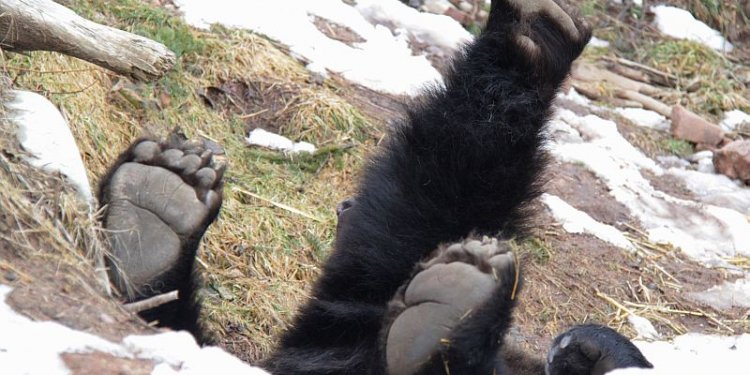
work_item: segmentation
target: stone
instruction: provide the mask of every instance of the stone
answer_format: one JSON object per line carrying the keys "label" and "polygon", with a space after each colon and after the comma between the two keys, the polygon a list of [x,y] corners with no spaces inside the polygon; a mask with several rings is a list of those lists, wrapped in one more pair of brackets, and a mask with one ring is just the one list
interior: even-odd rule
{"label": "stone", "polygon": [[466,1],[462,1],[458,4],[458,8],[462,11],[468,13],[472,11],[473,9],[473,5],[470,3]]}
{"label": "stone", "polygon": [[445,0],[425,0],[419,8],[420,10],[431,13],[438,14],[443,14],[449,9],[454,7],[449,1]]}
{"label": "stone", "polygon": [[713,163],[716,171],[734,179],[739,179],[745,182],[750,181],[750,140],[737,140],[716,151],[713,158]]}
{"label": "stone", "polygon": [[672,107],[671,116],[671,129],[672,135],[676,138],[692,142],[698,144],[702,144],[710,146],[715,146],[719,144],[724,137],[724,131],[718,126],[709,122],[696,114],[679,105]]}
{"label": "stone", "polygon": [[463,25],[464,25],[468,24],[470,20],[470,16],[467,14],[453,7],[449,7],[443,14],[452,18]]}

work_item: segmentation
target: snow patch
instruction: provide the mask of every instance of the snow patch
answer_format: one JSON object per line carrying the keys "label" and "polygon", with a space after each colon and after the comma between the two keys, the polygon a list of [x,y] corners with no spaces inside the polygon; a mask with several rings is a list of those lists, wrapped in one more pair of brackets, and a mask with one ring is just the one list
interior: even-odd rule
{"label": "snow patch", "polygon": [[[355,8],[340,1],[322,0],[297,0],[277,1],[255,0],[238,1],[232,0],[174,0],[187,23],[197,27],[207,28],[213,23],[219,23],[229,27],[244,28],[263,34],[288,46],[293,54],[315,65],[318,72],[321,66],[351,81],[375,90],[393,94],[417,95],[425,85],[442,84],[442,76],[431,64],[425,56],[414,56],[408,44],[406,32],[420,40],[436,44],[450,50],[456,50],[462,43],[471,40],[471,36],[455,21],[446,16],[419,12],[396,0],[360,0]],[[329,38],[313,24],[313,15],[347,27],[366,41],[351,46]],[[368,22],[367,17],[377,23],[383,23],[405,29],[406,33],[394,33],[385,26]]]}
{"label": "snow patch", "polygon": [[744,123],[750,124],[750,115],[740,110],[731,110],[733,111],[726,112],[723,120],[719,124],[722,129],[728,132],[735,131],[738,126]]}
{"label": "snow patch", "polygon": [[571,101],[577,104],[587,107],[591,106],[591,100],[584,96],[578,93],[575,89],[571,87],[567,93],[559,92],[558,94],[558,98],[566,99]]}
{"label": "snow patch", "polygon": [[750,355],[750,334],[744,334],[740,336],[719,336],[690,333],[675,338],[672,343],[666,342],[654,342],[634,341],[635,345],[641,350],[646,358],[654,365],[654,369],[619,369],[606,374],[611,375],[667,375],[742,374],[747,373],[747,359]]}
{"label": "snow patch", "polygon": [[603,40],[596,37],[592,37],[589,42],[588,45],[589,47],[600,48],[608,48],[610,45],[609,41]]}
{"label": "snow patch", "polygon": [[54,173],[58,172],[64,175],[75,186],[80,197],[91,206],[94,200],[84,164],[80,156],[80,152],[67,122],[57,108],[43,96],[32,92],[13,90],[9,92],[10,100],[4,103],[9,113],[9,120],[18,127],[18,138],[21,145],[32,156],[24,158],[28,163],[47,172]]}
{"label": "snow patch", "polygon": [[146,336],[127,336],[120,345],[88,333],[74,330],[55,322],[37,322],[15,312],[5,301],[11,291],[10,287],[0,284],[0,353],[0,367],[3,375],[65,375],[70,373],[59,355],[66,353],[81,353],[102,352],[121,358],[138,358],[151,360],[157,365],[152,374],[198,374],[221,373],[256,375],[269,375],[266,371],[246,364],[217,347],[199,347],[191,335],[185,332],[169,332]]}
{"label": "snow patch", "polygon": [[0,285],[0,340],[0,364],[3,374],[67,374],[68,370],[59,356],[62,353],[82,353],[91,352],[95,350],[126,358],[128,354],[120,347],[105,340],[87,333],[76,331],[54,322],[35,322],[26,317],[15,312],[5,301],[12,289],[8,286]]}
{"label": "snow patch", "polygon": [[398,28],[404,29],[420,41],[452,52],[457,50],[462,45],[473,40],[473,36],[457,22],[452,17],[420,12],[396,0],[357,0],[355,8],[368,20],[374,24],[391,24]]}
{"label": "snow patch", "polygon": [[304,152],[309,153],[313,153],[316,151],[316,147],[312,144],[307,142],[294,142],[283,136],[263,130],[259,128],[252,130],[246,140],[249,145],[255,146],[259,146],[294,154]]}
{"label": "snow patch", "polygon": [[583,233],[590,234],[604,241],[621,248],[629,250],[635,250],[634,245],[615,227],[601,223],[591,218],[588,214],[573,207],[559,197],[544,193],[541,198],[542,202],[546,205],[557,222],[561,223],[564,229],[570,233]]}
{"label": "snow patch", "polygon": [[128,336],[123,341],[124,346],[133,353],[137,358],[156,361],[159,365],[154,368],[153,374],[208,374],[212,373],[231,374],[267,375],[268,373],[258,368],[250,366],[218,347],[199,347],[192,336],[187,332],[181,331],[179,332],[166,332],[158,335],[140,336]]}
{"label": "snow patch", "polygon": [[746,279],[742,279],[732,282],[726,282],[720,285],[715,286],[703,292],[688,293],[688,298],[715,308],[726,310],[736,307],[746,308],[750,308],[750,280]]}
{"label": "snow patch", "polygon": [[665,131],[670,129],[670,121],[662,115],[654,111],[638,108],[616,108],[614,111],[638,126]]}
{"label": "snow patch", "polygon": [[690,12],[679,8],[664,5],[652,6],[651,10],[655,15],[654,22],[659,30],[666,35],[679,39],[685,39],[701,43],[715,50],[727,53],[733,51],[733,45],[724,38],[718,31],[711,28],[704,23],[694,18]]}
{"label": "snow patch", "polygon": [[[732,180],[725,175],[717,174],[707,173],[679,168],[669,168],[666,173],[678,178],[684,183],[685,187],[693,193],[700,202],[731,209],[747,215],[750,214],[750,190],[745,187],[739,182]],[[712,159],[698,159],[699,164],[707,162],[713,167]]]}
{"label": "snow patch", "polygon": [[573,142],[557,139],[550,144],[551,153],[560,161],[583,164],[608,185],[611,195],[626,207],[642,224],[652,242],[659,243],[669,243],[681,248],[684,253],[692,258],[710,265],[729,266],[724,258],[739,255],[750,255],[750,226],[744,214],[727,208],[676,198],[654,188],[640,172],[645,169],[658,177],[664,174],[664,170],[634,147],[619,134],[615,123],[593,115],[581,117],[565,109],[556,111],[555,118],[579,133],[584,142]]}

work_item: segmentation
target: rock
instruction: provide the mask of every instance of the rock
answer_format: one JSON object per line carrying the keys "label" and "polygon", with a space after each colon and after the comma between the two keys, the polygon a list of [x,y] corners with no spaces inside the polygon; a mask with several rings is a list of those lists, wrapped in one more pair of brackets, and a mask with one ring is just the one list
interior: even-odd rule
{"label": "rock", "polygon": [[425,0],[419,8],[420,10],[436,14],[445,14],[449,9],[454,7],[449,1],[445,0]]}
{"label": "rock", "polygon": [[466,1],[462,1],[458,4],[458,8],[462,11],[467,13],[472,11],[473,9],[473,5],[470,3]]}
{"label": "rock", "polygon": [[453,7],[449,7],[443,14],[452,18],[461,24],[464,25],[468,24],[470,20],[470,16],[467,14]]}
{"label": "rock", "polygon": [[750,181],[750,140],[739,140],[731,143],[714,153],[713,162],[714,166],[717,171],[731,178],[740,179],[746,182]]}
{"label": "rock", "polygon": [[671,116],[672,123],[671,126],[671,132],[675,138],[689,141],[698,144],[703,144],[711,146],[716,146],[721,142],[724,136],[724,132],[720,127],[709,122],[692,112],[679,105],[672,107]]}
{"label": "rock", "polygon": [[482,9],[477,14],[477,18],[482,19],[487,19],[489,15],[489,14],[486,10]]}

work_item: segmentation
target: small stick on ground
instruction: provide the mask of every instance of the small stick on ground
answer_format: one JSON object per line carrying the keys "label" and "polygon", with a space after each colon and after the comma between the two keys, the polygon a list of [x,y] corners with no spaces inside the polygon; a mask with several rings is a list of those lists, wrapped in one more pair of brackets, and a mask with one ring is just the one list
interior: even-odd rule
{"label": "small stick on ground", "polygon": [[179,299],[178,292],[179,291],[175,290],[170,292],[158,295],[141,301],[125,304],[123,306],[126,310],[133,313],[137,313],[154,308],[173,301]]}

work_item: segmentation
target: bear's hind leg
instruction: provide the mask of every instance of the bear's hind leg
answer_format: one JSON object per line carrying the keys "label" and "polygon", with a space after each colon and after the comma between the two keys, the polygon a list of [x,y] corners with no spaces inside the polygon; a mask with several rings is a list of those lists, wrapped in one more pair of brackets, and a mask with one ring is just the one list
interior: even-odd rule
{"label": "bear's hind leg", "polygon": [[438,249],[431,259],[419,264],[412,279],[402,287],[391,302],[388,315],[391,322],[384,333],[385,357],[389,375],[432,374],[470,374],[491,373],[498,364],[498,352],[511,320],[510,316],[515,303],[515,294],[518,288],[517,265],[509,244],[485,237],[483,240],[468,240]]}
{"label": "bear's hind leg", "polygon": [[200,144],[188,142],[173,135],[168,143],[149,140],[139,140],[123,153],[100,184],[100,203],[105,206],[104,225],[109,234],[112,251],[110,274],[114,284],[125,296],[128,303],[178,289],[178,300],[140,313],[145,320],[158,322],[160,326],[189,330],[200,340],[201,334],[198,324],[198,307],[194,298],[195,278],[192,274],[194,261],[200,240],[210,223],[214,221],[220,209],[222,198],[222,181],[224,166],[213,163],[212,154]]}

